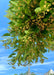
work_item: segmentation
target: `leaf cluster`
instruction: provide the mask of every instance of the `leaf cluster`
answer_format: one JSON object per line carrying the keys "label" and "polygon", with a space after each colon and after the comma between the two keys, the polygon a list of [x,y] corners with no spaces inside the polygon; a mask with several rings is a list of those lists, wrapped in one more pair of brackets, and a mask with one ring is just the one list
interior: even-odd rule
{"label": "leaf cluster", "polygon": [[7,12],[7,13],[6,17],[11,20],[9,23],[8,31],[10,32],[3,35],[5,37],[7,36],[8,37],[10,36],[11,38],[1,41],[5,43],[4,44],[3,46],[5,46],[7,48],[12,48],[12,50],[14,49],[13,53],[8,57],[12,59],[10,60],[12,65],[14,65],[18,60],[18,66],[21,65],[25,66],[29,64],[35,60],[35,62],[38,62],[38,58],[40,58],[40,62],[43,63],[45,58],[48,59],[43,55],[46,51],[47,53],[47,49],[50,50],[50,49],[53,50],[54,48],[53,44],[54,46],[54,10],[53,12],[54,8],[54,4],[53,0],[10,0],[9,3],[10,3],[9,8],[6,12]]}

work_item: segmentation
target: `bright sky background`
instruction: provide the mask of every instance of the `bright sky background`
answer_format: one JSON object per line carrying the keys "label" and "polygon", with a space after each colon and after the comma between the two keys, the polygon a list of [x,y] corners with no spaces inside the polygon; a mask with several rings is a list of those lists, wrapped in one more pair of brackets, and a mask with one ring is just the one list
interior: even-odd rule
{"label": "bright sky background", "polygon": [[[19,73],[17,74],[21,73],[25,73],[28,69],[28,67],[17,67],[17,69],[13,70],[15,69],[11,69],[13,68],[9,65],[8,64],[8,60],[7,62],[8,58],[8,55],[11,54],[12,51],[11,50],[7,50],[2,46],[2,42],[0,42],[0,75],[14,75],[15,73]],[[32,66],[30,66],[31,73],[32,72],[37,73],[43,73],[41,75],[47,72],[51,69],[53,69],[54,71],[54,52],[51,52],[43,54],[47,57],[48,57],[48,61],[47,58],[44,63],[45,64],[41,64],[39,61],[37,64],[32,64]],[[3,16],[7,13],[5,12],[8,8],[9,0],[0,0],[0,41],[2,39],[1,36],[5,33],[9,31],[7,31],[8,25],[9,20],[5,17]],[[41,74],[39,74],[39,75],[40,75]]]}

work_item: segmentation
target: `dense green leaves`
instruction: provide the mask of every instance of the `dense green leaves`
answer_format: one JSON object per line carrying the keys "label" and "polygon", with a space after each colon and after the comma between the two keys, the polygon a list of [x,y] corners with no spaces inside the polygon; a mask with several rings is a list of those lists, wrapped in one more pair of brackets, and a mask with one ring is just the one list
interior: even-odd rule
{"label": "dense green leaves", "polygon": [[[12,54],[9,56],[11,64],[13,65],[17,62],[18,66],[23,65],[25,66],[31,63],[32,62],[33,64],[33,61],[38,62],[38,58],[40,58],[40,62],[43,63],[45,58],[46,59],[47,59],[43,54],[48,51],[50,51],[51,48],[52,52],[54,48],[53,44],[54,45],[54,23],[53,25],[54,21],[54,12],[53,14],[54,10],[53,12],[54,8],[54,4],[53,0],[11,0],[9,1],[10,5],[8,6],[10,6],[8,10],[6,11],[7,13],[6,17],[12,21],[9,22],[9,26],[8,29],[9,33],[4,34],[3,36],[9,36],[12,38],[9,38],[4,41],[3,40],[4,44],[3,46],[4,46],[13,50],[14,50]],[[12,67],[15,68],[14,66]]]}

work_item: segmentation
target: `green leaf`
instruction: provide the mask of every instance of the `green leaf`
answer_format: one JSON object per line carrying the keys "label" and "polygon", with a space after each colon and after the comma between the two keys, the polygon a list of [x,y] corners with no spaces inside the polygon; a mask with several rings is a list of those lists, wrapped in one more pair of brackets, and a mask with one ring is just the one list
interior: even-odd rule
{"label": "green leaf", "polygon": [[25,33],[28,34],[29,33],[28,30],[25,30]]}
{"label": "green leaf", "polygon": [[41,8],[39,7],[35,9],[35,11],[36,13],[41,12]]}
{"label": "green leaf", "polygon": [[43,21],[46,22],[48,21],[48,18],[44,18]]}
{"label": "green leaf", "polygon": [[10,36],[10,33],[6,33],[2,36]]}
{"label": "green leaf", "polygon": [[12,68],[15,69],[17,68],[13,66]]}
{"label": "green leaf", "polygon": [[10,54],[8,58],[10,58],[14,55],[16,55],[16,53],[12,53],[11,56]]}
{"label": "green leaf", "polygon": [[31,1],[32,0],[27,0],[27,2],[28,6],[29,4]]}
{"label": "green leaf", "polygon": [[17,2],[11,1],[9,2],[12,3],[12,4],[17,5]]}

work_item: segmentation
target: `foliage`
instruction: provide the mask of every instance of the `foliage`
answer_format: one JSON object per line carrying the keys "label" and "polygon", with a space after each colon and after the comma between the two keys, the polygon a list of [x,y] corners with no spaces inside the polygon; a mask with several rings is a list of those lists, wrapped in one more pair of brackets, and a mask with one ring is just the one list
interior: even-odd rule
{"label": "foliage", "polygon": [[47,48],[49,52],[49,50],[52,50],[52,52],[54,48],[53,44],[54,46],[54,23],[53,25],[54,21],[54,11],[53,13],[54,8],[54,4],[53,0],[10,0],[9,3],[10,3],[9,5],[9,9],[6,11],[7,13],[6,17],[9,19],[10,19],[9,25],[8,29],[9,33],[4,34],[3,37],[7,37],[5,36],[10,37],[8,36],[12,37],[5,40],[3,40],[1,41],[5,44],[2,46],[5,46],[7,48],[12,48],[10,49],[14,50],[12,54],[8,57],[11,58],[10,61],[10,62],[13,66],[17,61],[18,66],[22,65],[25,66],[29,64],[35,60],[35,62],[38,62],[38,58],[40,58],[40,62],[43,63],[45,58],[48,59],[43,55],[46,51],[47,53]]}

